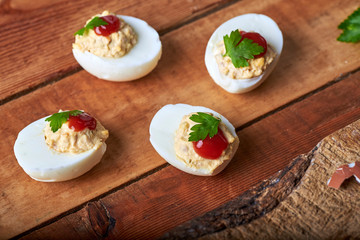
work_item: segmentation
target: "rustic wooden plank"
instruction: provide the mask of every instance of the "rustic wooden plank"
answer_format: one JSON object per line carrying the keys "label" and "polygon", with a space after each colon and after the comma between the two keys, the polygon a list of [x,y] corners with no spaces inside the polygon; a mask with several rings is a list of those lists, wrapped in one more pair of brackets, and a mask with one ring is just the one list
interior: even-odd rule
{"label": "rustic wooden plank", "polygon": [[[335,22],[341,21],[356,4],[350,1],[339,1],[327,3],[329,8],[324,9],[321,4],[313,4],[309,10],[307,3],[273,0],[265,3],[254,1],[242,1],[162,36],[164,54],[157,68],[148,76],[140,80],[128,83],[113,83],[99,80],[82,71],[1,106],[1,126],[0,133],[6,143],[0,146],[3,156],[0,161],[3,166],[0,170],[0,187],[3,198],[0,199],[0,235],[10,237],[43,223],[106,192],[141,176],[165,163],[152,148],[148,140],[148,127],[152,117],[159,108],[166,104],[179,102],[210,107],[224,115],[238,127],[326,84],[342,74],[357,68],[358,62],[355,56],[360,46],[339,43],[334,40],[337,35],[332,26],[336,26]],[[17,133],[29,123],[59,109],[85,109],[99,118],[110,131],[108,142],[108,150],[100,164],[84,176],[69,182],[51,184],[34,182],[17,165],[12,149]],[[217,87],[210,79],[203,63],[205,45],[213,30],[222,22],[232,17],[247,12],[261,12],[273,17],[279,24],[285,34],[285,48],[278,66],[268,80],[259,89],[244,95],[231,95]],[[241,185],[240,191],[244,191],[260,180],[284,166],[281,160],[284,154],[299,155],[298,151],[306,142],[298,141],[295,146],[285,145],[288,149],[284,149],[269,157],[272,161],[267,162],[261,169],[252,168],[253,172],[238,169]],[[236,158],[258,153],[263,159],[263,153],[272,150],[267,148],[265,143],[274,141],[279,134],[269,135],[268,129],[255,128],[252,133],[244,131],[240,137],[243,144]],[[207,203],[203,206],[211,208],[230,199],[238,194],[237,189],[229,187],[224,188],[226,183],[233,180],[233,175],[221,175],[211,180],[206,178],[201,180],[213,184],[221,196],[214,203],[210,193],[206,197]],[[292,113],[283,117],[288,122],[301,127],[282,134],[297,134],[301,131],[309,131],[308,138],[319,140],[316,131],[292,118]],[[194,177],[183,174],[181,187],[186,195]],[[193,206],[182,215],[182,220],[188,219],[192,212],[200,213],[208,210]],[[305,112],[310,115],[310,120],[321,121],[328,118]],[[323,126],[331,130],[344,123],[340,121]],[[314,13],[316,9],[320,15],[301,15],[308,11]],[[327,32],[321,40],[316,33]],[[319,48],[327,62],[318,55]],[[314,36],[311,42],[303,36]],[[244,166],[249,166],[249,160],[243,160]],[[300,44],[294,40],[304,40],[305,44]],[[178,220],[175,214],[169,221]],[[198,40],[198,44],[190,44],[194,39]],[[354,85],[354,96],[359,96]],[[256,137],[263,146],[257,145]],[[343,109],[339,108],[337,114],[341,114]],[[334,100],[348,97],[337,98],[336,94]],[[7,124],[10,118],[12,124]],[[185,202],[190,206],[192,202]]]}
{"label": "rustic wooden plank", "polygon": [[[360,120],[357,121],[334,133],[322,140],[308,157],[307,163],[309,167],[295,188],[283,187],[276,183],[265,191],[256,192],[261,195],[266,192],[275,193],[279,191],[288,192],[286,198],[279,199],[273,211],[266,213],[263,217],[250,219],[249,224],[242,224],[238,221],[247,216],[240,214],[231,215],[236,220],[232,226],[228,225],[213,234],[204,234],[200,239],[261,239],[328,239],[332,238],[341,239],[358,239],[360,235],[360,219],[358,215],[360,208],[360,185],[353,177],[345,181],[338,190],[327,186],[327,182],[339,166],[352,163],[358,161],[360,149]],[[184,235],[168,235],[166,239],[188,239],[195,230],[202,229],[201,222]],[[207,218],[217,213],[217,218],[221,220],[220,210],[203,217]],[[294,168],[288,174],[298,175],[298,171]],[[250,201],[242,208],[246,211],[250,206]],[[276,198],[277,194],[270,194],[269,199]],[[210,219],[198,219],[202,222]],[[296,184],[293,180],[290,184]]]}
{"label": "rustic wooden plank", "polygon": [[19,0],[9,0],[0,2],[0,25],[2,30],[0,36],[0,61],[2,65],[0,73],[1,84],[0,93],[0,102],[12,97],[18,93],[32,89],[42,83],[50,81],[81,69],[72,55],[72,43],[74,39],[73,33],[81,28],[88,18],[107,9],[123,15],[130,15],[143,19],[156,29],[161,31],[178,26],[188,20],[228,2],[217,0],[195,1],[146,1],[142,0],[132,1],[117,1],[113,0],[96,2],[88,0],[77,1],[61,0],[53,1],[43,0],[39,1]]}
{"label": "rustic wooden plank", "polygon": [[230,238],[224,236],[229,229],[251,222],[268,213],[278,206],[294,189],[302,179],[312,159],[317,148],[316,146],[310,153],[298,156],[287,166],[269,178],[261,182],[232,200],[213,210],[208,212],[202,216],[198,217],[178,226],[161,236],[160,239],[194,239],[212,237],[217,238],[217,235],[220,235],[219,239],[225,239]]}
{"label": "rustic wooden plank", "polygon": [[[107,235],[109,239],[138,239],[145,236],[150,239],[154,238],[189,219],[193,218],[217,207],[242,193],[262,180],[268,178],[278,170],[283,168],[296,156],[304,152],[308,152],[323,138],[329,134],[335,129],[339,129],[355,121],[360,118],[360,101],[358,97],[360,92],[356,87],[360,82],[360,72],[347,78],[300,102],[294,104],[238,132],[241,142],[239,150],[232,162],[220,175],[209,178],[205,178],[189,175],[169,166],[155,173],[148,177],[123,188],[95,202],[102,205],[107,210],[108,221],[112,218],[113,226],[108,229]],[[89,207],[87,206],[80,210],[23,237],[23,239],[37,239],[58,238],[58,233],[62,233],[61,237],[70,236],[75,233],[84,238],[89,238],[95,235],[94,230],[90,223]],[[298,169],[305,168],[302,164],[306,159],[300,159]]]}

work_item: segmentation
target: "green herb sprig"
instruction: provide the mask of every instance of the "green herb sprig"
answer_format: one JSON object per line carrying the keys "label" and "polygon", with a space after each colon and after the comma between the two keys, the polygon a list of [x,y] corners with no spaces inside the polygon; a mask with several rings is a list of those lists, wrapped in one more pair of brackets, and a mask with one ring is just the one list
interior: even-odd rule
{"label": "green herb sprig", "polygon": [[60,129],[62,125],[62,124],[68,121],[69,117],[72,116],[76,116],[82,113],[83,113],[83,111],[77,110],[71,110],[73,111],[68,111],[60,112],[56,113],[45,119],[45,121],[51,122],[50,123],[51,130],[55,133],[58,129]]}
{"label": "green herb sprig", "polygon": [[347,19],[344,20],[338,27],[338,28],[343,30],[343,31],[339,36],[337,39],[338,41],[347,42],[351,42],[355,43],[360,41],[360,6],[358,9],[354,11],[351,15],[349,15]]}
{"label": "green herb sprig", "polygon": [[189,119],[199,124],[194,125],[190,130],[192,130],[188,139],[188,141],[197,142],[195,141],[203,140],[208,136],[211,138],[218,133],[218,126],[220,122],[220,119],[216,118],[211,115],[206,113],[199,112],[196,114],[191,115]]}
{"label": "green herb sprig", "polygon": [[258,44],[253,42],[253,40],[246,38],[244,38],[241,42],[239,41],[243,38],[238,30],[235,30],[230,33],[230,36],[226,35],[223,38],[226,51],[227,52],[223,55],[225,56],[229,56],[231,59],[233,64],[236,68],[249,66],[248,59],[252,59],[257,55],[265,51],[263,47]]}
{"label": "green herb sprig", "polygon": [[101,17],[95,16],[91,21],[86,24],[86,26],[77,31],[74,35],[79,35],[81,36],[89,30],[99,26],[108,25],[109,23],[100,18]]}

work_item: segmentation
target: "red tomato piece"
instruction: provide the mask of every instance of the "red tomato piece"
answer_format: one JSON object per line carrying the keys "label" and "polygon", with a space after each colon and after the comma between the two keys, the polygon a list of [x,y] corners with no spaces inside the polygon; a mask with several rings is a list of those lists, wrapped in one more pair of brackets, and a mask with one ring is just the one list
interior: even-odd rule
{"label": "red tomato piece", "polygon": [[239,42],[239,43],[245,38],[251,39],[254,42],[258,44],[264,48],[264,52],[263,52],[259,54],[254,56],[255,58],[259,58],[265,55],[267,51],[267,43],[264,37],[263,37],[258,33],[254,32],[250,32],[240,31],[241,36],[243,37]]}
{"label": "red tomato piece", "polygon": [[87,128],[91,130],[95,130],[96,126],[96,119],[87,113],[84,112],[76,116],[70,116],[68,122],[68,126],[75,131],[81,131]]}
{"label": "red tomato piece", "polygon": [[200,140],[196,142],[193,142],[193,146],[196,153],[202,157],[208,159],[216,159],[220,157],[223,151],[227,148],[228,144],[228,142],[221,129],[219,127],[218,129],[218,133],[211,138],[208,135],[204,140]]}
{"label": "red tomato piece", "polygon": [[116,32],[119,30],[120,26],[120,22],[119,18],[113,15],[106,15],[108,16],[103,16],[99,18],[101,19],[108,23],[108,25],[102,25],[94,28],[95,33],[98,35],[105,36],[109,36],[111,33]]}

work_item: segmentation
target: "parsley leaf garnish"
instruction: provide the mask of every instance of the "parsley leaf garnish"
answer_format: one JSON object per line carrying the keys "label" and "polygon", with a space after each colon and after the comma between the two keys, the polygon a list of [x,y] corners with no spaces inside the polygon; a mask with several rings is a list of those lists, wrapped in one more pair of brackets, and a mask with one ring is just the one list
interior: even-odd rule
{"label": "parsley leaf garnish", "polygon": [[343,31],[337,39],[338,41],[347,42],[359,42],[360,40],[360,6],[358,9],[354,11],[351,15],[338,26],[338,28],[343,30]]}
{"label": "parsley leaf garnish", "polygon": [[94,29],[94,28],[99,26],[108,25],[109,23],[100,18],[101,17],[95,16],[90,22],[86,24],[86,26],[77,31],[74,35],[81,35],[81,36],[90,29]]}
{"label": "parsley leaf garnish", "polygon": [[68,121],[69,117],[72,116],[76,116],[82,113],[84,111],[76,110],[71,110],[73,111],[68,111],[60,112],[56,113],[45,119],[45,121],[46,121],[50,122],[50,126],[52,131],[55,132],[59,129],[61,128],[62,124]]}
{"label": "parsley leaf garnish", "polygon": [[235,30],[231,32],[230,36],[226,35],[223,38],[226,51],[227,52],[223,55],[225,56],[229,56],[231,59],[233,64],[236,68],[249,66],[248,59],[253,59],[255,55],[257,55],[265,51],[263,47],[258,44],[253,42],[253,40],[246,38],[245,38],[241,41],[242,37],[239,31]]}
{"label": "parsley leaf garnish", "polygon": [[200,124],[195,125],[189,130],[193,130],[192,131],[188,140],[189,141],[195,142],[201,140],[199,139],[203,140],[209,135],[210,139],[211,138],[218,132],[218,126],[220,122],[220,119],[216,118],[211,115],[206,113],[199,112],[196,114],[191,115],[189,119]]}

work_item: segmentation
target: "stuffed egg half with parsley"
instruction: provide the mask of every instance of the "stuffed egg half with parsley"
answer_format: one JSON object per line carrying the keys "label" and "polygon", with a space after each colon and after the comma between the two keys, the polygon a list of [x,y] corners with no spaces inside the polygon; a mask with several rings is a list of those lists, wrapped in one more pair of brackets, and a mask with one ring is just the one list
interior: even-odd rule
{"label": "stuffed egg half with parsley", "polygon": [[[231,19],[219,26],[212,35],[209,40],[206,48],[205,57],[205,65],[214,82],[230,93],[242,93],[250,91],[259,86],[270,74],[275,67],[281,54],[283,46],[283,38],[282,33],[277,24],[270,17],[260,14],[253,14],[252,13],[238,16]],[[234,61],[230,56],[236,56],[238,53],[242,56],[246,56],[246,58],[241,57]],[[252,45],[255,43],[263,47],[263,51],[258,52],[257,46]],[[226,43],[233,41],[233,46],[230,44],[225,45],[224,36],[228,38]],[[250,46],[253,56],[247,56]],[[245,59],[247,66],[238,62]],[[248,49],[239,49],[243,46],[248,47]],[[228,53],[233,51],[233,55]]]}
{"label": "stuffed egg half with parsley", "polygon": [[108,11],[102,13],[95,16],[88,20],[84,28],[75,33],[75,43],[73,43],[73,54],[75,58],[82,67],[91,74],[101,79],[113,81],[129,81],[141,78],[151,72],[156,66],[161,56],[162,50],[162,45],[158,33],[144,21],[134,17],[129,16],[117,15]]}
{"label": "stuffed egg half with parsley", "polygon": [[[35,180],[45,182],[56,182],[69,180],[81,176],[99,163],[106,150],[106,146],[105,141],[108,137],[109,133],[101,124],[100,122],[88,114],[78,110],[62,112],[40,119],[30,124],[20,131],[14,145],[14,150],[15,156],[19,164],[28,175]],[[52,121],[47,120],[52,119]]]}
{"label": "stuffed egg half with parsley", "polygon": [[[150,127],[150,141],[155,150],[169,163],[175,167],[187,173],[202,176],[214,176],[223,170],[229,163],[235,154],[239,145],[239,139],[236,134],[234,126],[222,115],[208,108],[200,106],[193,106],[185,104],[170,104],[164,106],[156,113],[151,122]],[[204,133],[203,129],[207,129],[211,130],[209,134],[206,133],[201,140],[195,139]]]}

